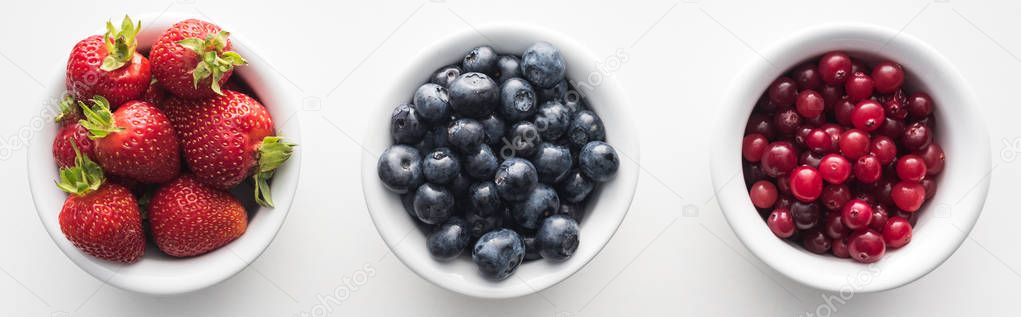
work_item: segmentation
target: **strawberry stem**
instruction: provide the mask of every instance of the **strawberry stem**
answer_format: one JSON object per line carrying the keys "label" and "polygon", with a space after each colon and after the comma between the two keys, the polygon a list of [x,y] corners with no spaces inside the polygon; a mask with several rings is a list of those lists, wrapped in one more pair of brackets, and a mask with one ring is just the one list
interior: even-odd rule
{"label": "strawberry stem", "polygon": [[133,57],[136,52],[137,43],[136,37],[141,28],[141,20],[136,24],[133,23],[129,16],[125,15],[119,30],[115,28],[112,22],[108,21],[106,25],[107,31],[104,37],[104,41],[108,54],[104,59],[100,68],[105,71],[110,71],[118,69],[127,64]]}
{"label": "strawberry stem", "polygon": [[124,129],[115,125],[109,102],[102,96],[96,95],[91,100],[94,107],[89,107],[83,102],[79,101],[79,106],[82,110],[85,118],[78,122],[90,132],[89,138],[94,140],[105,137],[111,133],[121,131]]}
{"label": "strawberry stem", "polygon": [[60,122],[66,118],[68,118],[76,113],[78,108],[73,97],[69,94],[63,97],[59,104],[59,110],[60,112],[54,119],[55,122]]}
{"label": "strawberry stem", "polygon": [[226,31],[220,31],[219,33],[213,34],[208,34],[205,39],[195,38],[187,38],[178,42],[178,44],[193,51],[202,58],[192,72],[193,78],[193,84],[196,89],[200,81],[211,76],[211,89],[219,95],[223,95],[219,82],[227,72],[231,71],[235,66],[246,65],[247,61],[234,51],[224,51],[230,33]]}
{"label": "strawberry stem", "polygon": [[256,202],[263,206],[270,207],[274,206],[271,195],[271,191],[268,182],[273,176],[276,169],[289,159],[293,152],[293,148],[298,145],[292,143],[286,142],[277,136],[264,137],[259,149],[259,164],[258,169],[253,176],[255,190],[254,194]]}
{"label": "strawberry stem", "polygon": [[74,166],[60,169],[60,179],[56,184],[60,189],[72,195],[83,196],[93,191],[98,190],[105,180],[102,168],[96,163],[80,152],[74,140],[68,140],[76,154]]}

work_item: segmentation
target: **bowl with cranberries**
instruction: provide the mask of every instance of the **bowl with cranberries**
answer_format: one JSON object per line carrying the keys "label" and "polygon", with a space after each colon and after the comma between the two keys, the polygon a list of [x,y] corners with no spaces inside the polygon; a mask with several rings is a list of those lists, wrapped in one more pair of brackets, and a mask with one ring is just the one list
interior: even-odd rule
{"label": "bowl with cranberries", "polygon": [[966,82],[937,51],[913,37],[889,29],[863,25],[831,25],[800,32],[765,53],[735,80],[735,92],[724,104],[733,110],[724,114],[720,143],[714,151],[712,174],[724,214],[742,242],[762,260],[786,276],[813,287],[837,291],[850,286],[856,291],[879,291],[904,285],[930,272],[951,255],[963,241],[979,216],[985,199],[990,168],[988,136],[976,110],[977,104]]}

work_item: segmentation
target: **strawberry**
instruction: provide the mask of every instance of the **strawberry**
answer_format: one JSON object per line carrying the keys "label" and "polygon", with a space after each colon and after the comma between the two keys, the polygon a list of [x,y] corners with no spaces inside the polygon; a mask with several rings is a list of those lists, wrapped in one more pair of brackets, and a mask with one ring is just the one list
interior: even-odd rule
{"label": "strawberry", "polygon": [[229,90],[223,90],[224,94],[205,99],[192,100],[177,98],[169,98],[164,104],[164,109],[173,124],[184,152],[185,160],[198,180],[215,188],[223,190],[229,189],[237,185],[247,177],[252,176],[255,186],[255,200],[262,206],[273,206],[268,183],[275,170],[289,158],[295,145],[282,141],[280,137],[274,136],[274,126],[272,118],[262,104],[245,94]]}
{"label": "strawberry", "polygon": [[233,51],[228,32],[224,31],[217,25],[196,19],[189,19],[173,25],[162,34],[150,51],[154,75],[161,85],[174,95],[183,98],[199,98],[208,97],[214,94],[222,94],[221,85],[225,84],[231,75],[235,66],[243,65],[247,63],[240,55]]}
{"label": "strawberry", "polygon": [[59,221],[61,230],[69,241],[83,252],[104,260],[127,263],[136,262],[144,253],[145,239],[143,234],[141,215],[137,202],[131,192],[122,186],[112,183],[105,183],[102,169],[85,155],[78,153],[74,166],[61,169],[58,187],[71,194],[66,200],[59,214]]}
{"label": "strawberry", "polygon": [[60,128],[54,141],[52,147],[53,154],[58,167],[64,168],[74,166],[76,159],[76,150],[80,150],[82,154],[91,159],[95,159],[94,148],[94,141],[89,138],[89,131],[79,123],[75,122]]}
{"label": "strawberry", "polygon": [[59,102],[58,106],[60,111],[54,120],[61,128],[72,124],[77,124],[79,120],[83,119],[81,112],[74,98],[69,93]]}
{"label": "strawberry", "polygon": [[107,22],[107,33],[101,36],[96,34],[78,42],[72,50],[67,63],[65,83],[67,89],[76,99],[83,100],[98,95],[104,96],[116,107],[127,101],[139,98],[148,86],[151,76],[149,59],[135,51],[137,44],[135,38],[141,27],[141,23],[133,24],[129,17],[125,16],[120,30],[115,29],[112,23]]}
{"label": "strawberry", "polygon": [[195,256],[206,253],[227,244],[243,234],[247,227],[247,215],[242,203],[228,193],[198,182],[191,175],[182,175],[175,180],[164,185],[156,191],[149,202],[149,220],[156,245],[164,252],[172,256],[179,257]]}
{"label": "strawberry", "polygon": [[89,137],[95,141],[94,155],[104,170],[113,175],[131,178],[143,183],[163,183],[173,179],[180,173],[180,163],[179,148],[173,127],[167,117],[158,109],[150,103],[142,101],[131,101],[124,104],[112,114],[107,100],[100,96],[95,96],[92,108],[79,101],[85,117],[80,123],[89,131]]}
{"label": "strawberry", "polygon": [[142,99],[143,100],[152,104],[161,109],[161,105],[168,96],[166,90],[161,87],[154,79],[145,92]]}

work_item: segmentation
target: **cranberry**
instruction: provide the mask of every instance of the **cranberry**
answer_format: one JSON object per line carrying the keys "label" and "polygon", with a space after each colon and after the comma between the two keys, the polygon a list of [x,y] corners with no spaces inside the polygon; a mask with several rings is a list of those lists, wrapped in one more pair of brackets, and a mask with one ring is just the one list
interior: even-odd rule
{"label": "cranberry", "polygon": [[801,230],[806,230],[814,227],[819,223],[821,216],[821,212],[817,204],[813,203],[807,203],[795,200],[791,205],[790,210],[797,228]]}
{"label": "cranberry", "polygon": [[822,95],[827,109],[831,109],[838,101],[843,100],[844,96],[843,86],[824,85],[819,90],[820,95]]}
{"label": "cranberry", "polygon": [[769,144],[769,140],[761,134],[755,133],[744,136],[742,144],[742,155],[748,162],[759,162],[761,159],[766,149]]}
{"label": "cranberry", "polygon": [[818,92],[811,90],[802,90],[798,95],[795,103],[797,111],[800,115],[806,118],[815,118],[820,116],[825,109],[825,102],[822,96]]}
{"label": "cranberry", "polygon": [[865,100],[860,102],[859,102],[851,113],[851,121],[854,127],[869,132],[874,131],[878,129],[885,119],[885,113],[883,107],[877,102],[873,100]]}
{"label": "cranberry", "polygon": [[881,259],[885,253],[885,243],[881,235],[875,231],[871,230],[866,230],[861,232],[857,232],[852,235],[848,243],[848,251],[852,258],[861,263],[873,263]]}
{"label": "cranberry", "polygon": [[791,74],[797,85],[801,89],[809,89],[814,90],[819,89],[822,85],[822,81],[817,69],[816,66],[811,63],[804,63],[795,68],[791,73]]}
{"label": "cranberry", "polygon": [[834,117],[839,124],[845,126],[852,126],[851,115],[855,108],[855,104],[847,99],[842,99],[835,104],[833,109],[834,113]]}
{"label": "cranberry", "polygon": [[840,239],[846,237],[849,231],[849,229],[843,224],[840,213],[831,212],[827,214],[826,218],[824,221],[822,230],[824,234],[828,237],[832,239]]}
{"label": "cranberry", "polygon": [[762,170],[759,164],[755,163],[749,163],[745,162],[743,172],[746,185],[749,186],[755,182],[766,178],[767,176]]}
{"label": "cranberry", "polygon": [[851,129],[845,131],[841,136],[838,142],[838,147],[843,155],[848,159],[855,160],[862,156],[867,154],[870,143],[869,135],[861,130],[855,129]]}
{"label": "cranberry", "polygon": [[896,163],[896,173],[901,180],[916,181],[921,181],[927,173],[927,167],[925,162],[921,156],[912,154],[900,156]]}
{"label": "cranberry", "polygon": [[859,199],[854,199],[845,204],[841,212],[843,224],[850,230],[858,230],[867,227],[872,218],[873,210],[871,207],[866,201]]}
{"label": "cranberry", "polygon": [[805,141],[812,129],[812,126],[806,124],[800,126],[795,130],[794,137],[795,145],[797,145],[799,149],[806,147]]}
{"label": "cranberry", "polygon": [[857,102],[867,99],[873,94],[873,79],[868,75],[860,71],[855,73],[845,82],[845,90],[850,101]]}
{"label": "cranberry", "polygon": [[893,201],[898,208],[909,212],[913,212],[918,210],[924,202],[925,198],[925,189],[919,182],[913,181],[900,181],[893,186],[890,196]]}
{"label": "cranberry", "polygon": [[822,155],[811,151],[805,151],[800,155],[799,160],[799,164],[809,166],[817,169],[821,160]]}
{"label": "cranberry", "polygon": [[899,248],[909,243],[912,236],[912,228],[907,219],[895,216],[890,218],[886,223],[882,231],[882,235],[886,245],[892,248]]}
{"label": "cranberry", "polygon": [[763,172],[770,177],[778,177],[787,173],[794,169],[797,163],[797,155],[792,144],[784,141],[769,143],[764,153],[760,162]]}
{"label": "cranberry", "polygon": [[904,134],[905,126],[903,122],[889,117],[888,116],[880,127],[876,132],[880,135],[886,136],[894,139],[898,139]]}
{"label": "cranberry", "polygon": [[823,233],[818,230],[810,230],[805,232],[802,238],[803,245],[805,249],[811,252],[819,254],[824,254],[830,251],[831,245],[831,239],[826,237]]}
{"label": "cranberry", "polygon": [[896,158],[897,150],[895,142],[889,137],[882,135],[872,137],[870,145],[869,153],[879,159],[881,164],[886,165],[892,162]]}
{"label": "cranberry", "polygon": [[831,252],[835,257],[842,258],[848,258],[850,257],[847,245],[847,239],[846,238],[842,239],[833,239],[831,243]]}
{"label": "cranberry", "polygon": [[816,128],[810,130],[804,141],[805,144],[811,151],[823,154],[833,152],[836,147],[836,140],[831,135],[821,128]]}
{"label": "cranberry", "polygon": [[834,210],[840,210],[851,198],[851,191],[846,185],[840,184],[829,184],[824,187],[819,199],[819,201],[825,209]]}
{"label": "cranberry", "polygon": [[932,99],[929,95],[923,92],[917,92],[908,97],[906,106],[907,110],[911,116],[919,118],[926,117],[932,114],[934,108]]}
{"label": "cranberry", "polygon": [[887,210],[885,206],[881,204],[873,205],[873,214],[869,224],[869,228],[881,232],[883,228],[888,221],[888,215]]}
{"label": "cranberry", "polygon": [[801,124],[801,118],[798,114],[794,109],[787,109],[777,113],[774,117],[774,123],[776,128],[780,133],[789,135],[795,133]]}
{"label": "cranberry", "polygon": [[854,167],[854,173],[857,180],[863,183],[874,183],[879,180],[882,175],[882,165],[879,160],[873,155],[870,154],[860,157]]}
{"label": "cranberry", "polygon": [[777,236],[781,238],[787,238],[793,235],[795,231],[794,222],[790,211],[786,209],[774,209],[767,219],[767,225],[772,232]]}
{"label": "cranberry", "polygon": [[903,68],[898,64],[889,61],[885,61],[880,63],[873,68],[872,75],[874,81],[875,89],[881,93],[891,93],[901,87],[905,76]]}
{"label": "cranberry", "polygon": [[868,73],[866,74],[871,73],[871,72],[867,66],[860,60],[852,60],[852,63],[851,74],[859,72]]}
{"label": "cranberry", "polygon": [[761,134],[767,138],[774,138],[775,132],[773,125],[773,118],[769,116],[759,113],[755,113],[750,116],[748,123],[746,125],[745,134],[749,134],[756,133]]}
{"label": "cranberry", "polygon": [[852,62],[850,57],[846,54],[842,52],[828,52],[819,61],[818,67],[820,75],[823,81],[824,82],[831,85],[838,85],[843,84],[852,71]]}
{"label": "cranberry", "polygon": [[749,191],[752,203],[758,208],[769,208],[773,206],[777,199],[778,193],[776,187],[772,182],[761,180],[752,185]]}
{"label": "cranberry", "polygon": [[926,174],[930,176],[937,175],[942,172],[945,164],[945,154],[941,146],[935,143],[932,143],[919,151],[919,154],[924,161],[927,170]]}
{"label": "cranberry", "polygon": [[774,209],[785,209],[790,210],[791,207],[795,199],[794,199],[788,195],[784,195],[779,197],[774,205]]}
{"label": "cranberry", "polygon": [[839,139],[844,130],[840,125],[832,123],[828,123],[819,126],[819,128],[829,134],[833,141],[835,145]]}
{"label": "cranberry", "polygon": [[785,77],[780,77],[773,82],[768,88],[767,93],[770,101],[780,107],[786,107],[794,104],[797,94],[797,84],[791,78]]}
{"label": "cranberry", "polygon": [[916,151],[923,148],[932,142],[933,137],[929,127],[922,123],[917,122],[908,126],[901,138],[901,143],[908,151]]}
{"label": "cranberry", "polygon": [[926,178],[921,181],[920,183],[923,187],[925,191],[925,199],[928,200],[932,198],[935,194],[937,190],[937,183],[934,179]]}
{"label": "cranberry", "polygon": [[787,177],[779,177],[775,179],[775,183],[777,188],[779,192],[786,195],[790,195],[791,194],[789,182],[789,178]]}
{"label": "cranberry", "polygon": [[912,227],[915,223],[917,219],[917,213],[904,211],[902,210],[893,210],[890,214],[891,217],[894,216],[903,218],[908,220]]}
{"label": "cranberry", "polygon": [[894,204],[890,196],[893,186],[897,182],[888,177],[882,179],[875,183],[872,193],[878,199],[878,203],[890,205]]}
{"label": "cranberry", "polygon": [[806,202],[811,202],[816,200],[822,192],[823,180],[816,169],[808,166],[803,166],[795,168],[790,177],[790,186],[792,194],[799,200]]}
{"label": "cranberry", "polygon": [[842,184],[847,180],[851,173],[852,169],[850,162],[842,156],[837,154],[831,154],[824,156],[820,162],[818,170],[821,177],[827,182],[833,184]]}
{"label": "cranberry", "polygon": [[899,120],[904,120],[908,114],[906,107],[907,99],[903,94],[903,90],[897,90],[891,94],[881,96],[878,100],[883,106],[887,116]]}

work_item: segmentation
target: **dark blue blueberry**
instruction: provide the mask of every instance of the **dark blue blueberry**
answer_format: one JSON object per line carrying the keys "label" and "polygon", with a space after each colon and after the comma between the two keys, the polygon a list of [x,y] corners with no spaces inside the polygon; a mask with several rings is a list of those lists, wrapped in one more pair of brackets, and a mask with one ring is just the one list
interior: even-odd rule
{"label": "dark blue blueberry", "polygon": [[597,182],[604,182],[612,179],[619,166],[619,158],[614,148],[605,142],[599,141],[593,141],[585,145],[579,154],[579,168],[588,178]]}
{"label": "dark blue blueberry", "polygon": [[520,60],[516,56],[508,55],[503,55],[505,56],[500,56],[497,62],[498,76],[496,76],[501,83],[513,78],[517,77],[521,77],[520,68]]}
{"label": "dark blue blueberry", "polygon": [[558,214],[567,216],[579,222],[581,221],[584,215],[585,211],[585,203],[583,202],[578,204],[566,203],[562,203],[558,212]]}
{"label": "dark blue blueberry", "polygon": [[527,81],[520,78],[511,78],[504,82],[501,86],[499,111],[508,122],[517,122],[528,118],[534,114],[538,108],[538,100],[535,92],[531,85]]}
{"label": "dark blue blueberry", "polygon": [[450,147],[450,143],[448,141],[448,130],[446,125],[440,125],[432,128],[427,134],[424,138],[432,136],[432,146],[430,150],[433,148],[446,147]]}
{"label": "dark blue blueberry", "polygon": [[452,217],[441,225],[435,228],[436,229],[427,236],[427,247],[433,258],[442,261],[448,261],[457,257],[470,244],[470,235],[467,222],[457,217]]}
{"label": "dark blue blueberry", "polygon": [[429,224],[439,224],[444,222],[452,216],[454,212],[455,199],[452,193],[445,187],[438,185],[429,183],[425,183],[418,188],[413,203],[416,215],[420,221]]}
{"label": "dark blue blueberry", "polygon": [[499,160],[489,146],[485,144],[481,144],[470,151],[464,152],[463,157],[464,171],[473,178],[480,180],[488,180],[492,179],[499,165]]}
{"label": "dark blue blueberry", "polygon": [[538,128],[535,124],[527,121],[523,121],[513,125],[507,134],[506,139],[500,150],[501,157],[505,159],[513,157],[518,157],[529,158],[537,152],[538,146],[542,141]]}
{"label": "dark blue blueberry", "polygon": [[499,102],[500,96],[500,90],[498,85],[488,76],[482,73],[470,72],[461,75],[451,83],[448,92],[451,107],[456,114],[472,118],[483,118],[491,114]]}
{"label": "dark blue blueberry", "polygon": [[566,63],[559,50],[551,44],[543,42],[538,42],[525,50],[521,58],[521,71],[525,78],[542,88],[550,88],[564,80],[566,71]]}
{"label": "dark blue blueberry", "polygon": [[480,216],[476,210],[468,210],[465,215],[465,218],[467,222],[471,238],[475,240],[479,238],[486,233],[500,228],[504,223],[503,211],[497,214],[486,216]]}
{"label": "dark blue blueberry", "polygon": [[413,218],[417,219],[417,216],[414,210],[413,202],[414,200],[415,194],[414,192],[408,193],[400,195],[402,205],[406,212]]}
{"label": "dark blue blueberry", "polygon": [[456,176],[449,186],[450,191],[454,194],[455,198],[459,200],[463,200],[468,198],[468,192],[470,187],[473,183],[472,179],[463,173]]}
{"label": "dark blue blueberry", "polygon": [[564,104],[570,109],[572,113],[576,113],[579,111],[587,109],[587,105],[579,92],[574,90],[569,90],[564,98]]}
{"label": "dark blue blueberry", "polygon": [[514,204],[511,210],[511,215],[515,218],[515,223],[524,228],[533,230],[538,228],[544,218],[556,214],[559,209],[560,203],[559,197],[554,189],[545,184],[539,184],[529,195],[525,200]]}
{"label": "dark blue blueberry", "polygon": [[457,156],[448,148],[436,148],[425,156],[423,160],[423,171],[425,178],[428,182],[439,184],[447,184],[453,181],[460,174],[460,162]]}
{"label": "dark blue blueberry", "polygon": [[465,72],[474,72],[483,73],[496,78],[498,74],[498,64],[499,56],[493,48],[489,46],[482,46],[473,49],[466,54],[462,61],[462,67]]}
{"label": "dark blue blueberry", "polygon": [[544,103],[548,102],[555,101],[563,103],[564,102],[569,91],[569,83],[565,80],[550,88],[545,88],[537,89],[536,93],[538,94],[540,103]]}
{"label": "dark blue blueberry", "polygon": [[448,127],[447,140],[453,147],[463,152],[471,152],[477,149],[479,145],[483,144],[485,137],[485,129],[481,123],[473,119],[465,118],[461,118],[450,123]]}
{"label": "dark blue blueberry", "polygon": [[601,120],[596,114],[588,110],[583,110],[574,114],[569,127],[567,131],[567,135],[571,143],[574,148],[580,148],[592,141],[605,141],[605,129]]}
{"label": "dark blue blueberry", "polygon": [[379,159],[377,166],[378,175],[386,187],[395,193],[402,194],[415,189],[424,182],[424,178],[421,163],[422,159],[419,151],[413,147],[406,145],[392,145],[383,152]]}
{"label": "dark blue blueberry", "polygon": [[584,201],[592,191],[595,185],[595,183],[587,178],[581,171],[576,169],[569,172],[564,179],[557,184],[558,193],[561,199],[570,203],[578,203]]}
{"label": "dark blue blueberry", "polygon": [[525,249],[522,239],[516,232],[508,229],[501,229],[484,234],[477,242],[473,249],[473,260],[478,267],[481,274],[486,277],[495,280],[501,280],[505,279],[514,273],[524,257]]}
{"label": "dark blue blueberry", "polygon": [[536,242],[543,258],[555,260],[564,260],[572,256],[576,250],[579,244],[579,231],[577,222],[572,218],[562,215],[554,215],[544,219],[536,236]]}
{"label": "dark blue blueberry", "polygon": [[462,71],[458,66],[454,65],[450,65],[441,68],[437,70],[430,78],[429,82],[435,84],[439,85],[443,87],[448,87],[450,83],[460,75]]}
{"label": "dark blue blueberry", "polygon": [[502,141],[506,130],[506,125],[503,120],[495,115],[490,115],[490,116],[480,121],[483,126],[485,133],[485,138],[484,142],[492,147],[496,147],[497,148],[502,145]]}
{"label": "dark blue blueberry", "polygon": [[536,238],[532,236],[527,236],[523,238],[523,242],[525,245],[525,252],[524,261],[530,261],[537,260],[542,258],[537,243]]}
{"label": "dark blue blueberry", "polygon": [[414,145],[421,141],[427,130],[427,124],[423,122],[415,109],[411,105],[405,104],[401,104],[395,108],[391,116],[390,127],[391,135],[396,143]]}
{"label": "dark blue blueberry", "polygon": [[539,109],[534,120],[537,127],[543,140],[551,141],[559,139],[567,129],[571,121],[571,110],[558,101],[552,101],[544,104]]}
{"label": "dark blue blueberry", "polygon": [[426,83],[419,87],[414,94],[413,101],[415,108],[418,112],[418,115],[428,122],[435,124],[441,124],[447,122],[450,117],[450,101],[447,88],[433,83]]}
{"label": "dark blue blueberry", "polygon": [[469,190],[470,202],[472,210],[479,215],[485,217],[493,215],[498,215],[504,208],[502,201],[497,191],[496,185],[491,181],[484,181],[472,185]]}
{"label": "dark blue blueberry", "polygon": [[571,151],[566,147],[544,142],[539,147],[537,153],[530,158],[538,173],[540,182],[551,184],[558,182],[565,177],[573,164]]}
{"label": "dark blue blueberry", "polygon": [[498,192],[503,199],[510,201],[522,201],[529,197],[538,184],[538,174],[532,163],[526,160],[519,158],[509,158],[500,164],[495,176],[494,182],[497,186]]}

